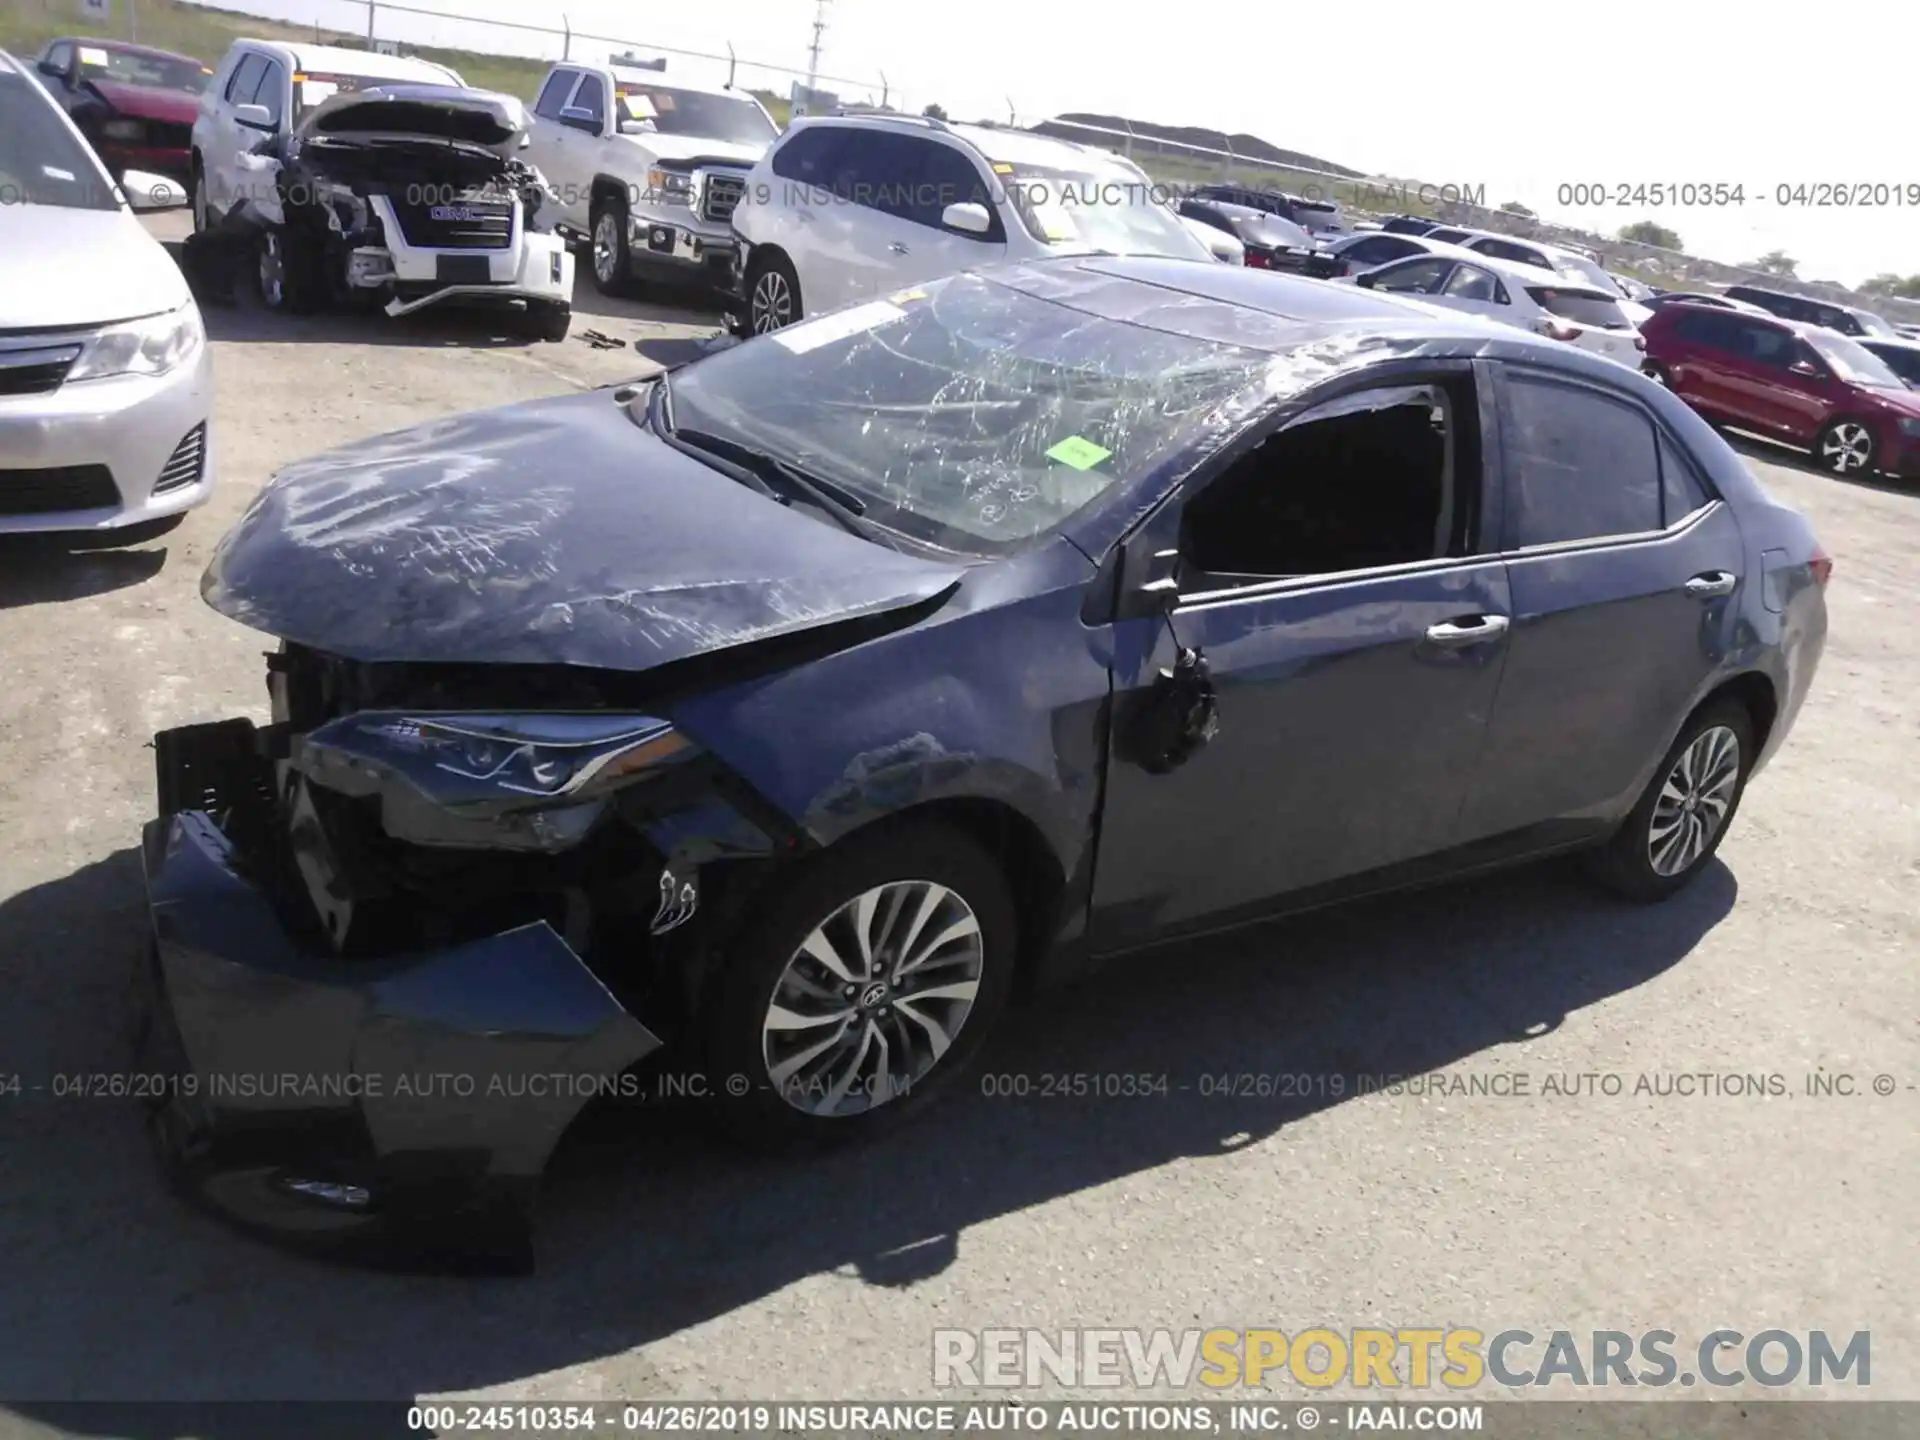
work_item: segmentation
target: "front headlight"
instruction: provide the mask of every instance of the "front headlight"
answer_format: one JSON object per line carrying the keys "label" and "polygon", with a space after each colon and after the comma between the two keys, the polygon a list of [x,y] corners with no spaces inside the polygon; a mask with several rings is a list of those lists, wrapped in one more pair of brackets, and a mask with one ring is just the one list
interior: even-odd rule
{"label": "front headlight", "polygon": [[177,310],[110,327],[93,336],[65,379],[69,382],[131,374],[153,376],[164,375],[190,359],[205,341],[204,326],[197,305],[191,300]]}
{"label": "front headlight", "polygon": [[108,139],[124,141],[137,141],[143,138],[145,131],[141,121],[123,118],[106,121],[101,127],[101,134]]}
{"label": "front headlight", "polygon": [[331,723],[305,738],[304,748],[355,756],[394,771],[435,802],[454,807],[477,805],[492,809],[516,809],[602,793],[628,778],[691,750],[690,744],[669,722],[645,716],[592,714],[504,715],[361,712]]}
{"label": "front headlight", "polygon": [[1911,437],[1920,436],[1920,417],[1902,417],[1899,421],[1899,427],[1903,435]]}
{"label": "front headlight", "polygon": [[686,173],[656,168],[648,171],[648,186],[649,198],[660,203],[685,205],[692,202],[692,176]]}

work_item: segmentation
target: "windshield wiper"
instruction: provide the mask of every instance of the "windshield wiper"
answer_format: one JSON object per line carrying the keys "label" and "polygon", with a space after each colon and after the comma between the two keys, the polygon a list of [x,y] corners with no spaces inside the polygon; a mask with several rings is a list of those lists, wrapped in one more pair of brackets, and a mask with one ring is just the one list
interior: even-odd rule
{"label": "windshield wiper", "polygon": [[[675,425],[671,417],[671,392],[667,376],[661,376],[649,417],[656,432],[678,447],[727,462],[726,469],[755,491],[782,503],[791,503],[795,491],[860,538],[875,539],[871,526],[861,519],[867,508],[865,501],[840,485],[810,473],[788,461],[731,437]],[[771,476],[787,488],[785,495],[769,481]]]}

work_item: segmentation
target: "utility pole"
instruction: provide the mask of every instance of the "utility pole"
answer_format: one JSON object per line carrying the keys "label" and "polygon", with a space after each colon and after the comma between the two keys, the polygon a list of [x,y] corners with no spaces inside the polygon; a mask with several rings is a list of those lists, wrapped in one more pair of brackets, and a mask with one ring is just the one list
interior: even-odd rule
{"label": "utility pole", "polygon": [[830,0],[816,0],[816,12],[812,27],[813,35],[809,52],[809,63],[806,87],[809,102],[817,88],[824,34],[827,27],[827,16]]}

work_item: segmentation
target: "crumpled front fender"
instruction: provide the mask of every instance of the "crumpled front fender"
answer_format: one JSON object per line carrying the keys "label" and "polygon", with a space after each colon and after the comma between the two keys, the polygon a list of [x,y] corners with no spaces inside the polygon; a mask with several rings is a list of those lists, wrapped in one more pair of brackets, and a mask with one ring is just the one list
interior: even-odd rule
{"label": "crumpled front fender", "polygon": [[530,1264],[533,1206],[541,1173],[562,1133],[587,1103],[660,1045],[549,926],[538,923],[438,950],[377,960],[340,960],[300,942],[209,815],[192,810],[147,825],[144,852],[155,947],[144,978],[150,986],[149,1056],[165,1079],[155,1128],[176,1181],[229,1218],[260,1231],[378,1254],[520,1270]]}

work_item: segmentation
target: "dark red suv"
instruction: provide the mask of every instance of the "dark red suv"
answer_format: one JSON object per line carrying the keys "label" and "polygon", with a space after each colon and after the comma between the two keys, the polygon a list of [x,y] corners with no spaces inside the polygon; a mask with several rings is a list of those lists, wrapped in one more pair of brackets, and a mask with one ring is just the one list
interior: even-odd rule
{"label": "dark red suv", "polygon": [[1645,369],[1710,420],[1806,448],[1820,467],[1842,476],[1882,471],[1906,478],[1920,478],[1920,392],[1910,388],[1881,360],[1852,339],[1827,329],[1770,317],[1682,303],[1659,308],[1641,327],[1646,344]]}

